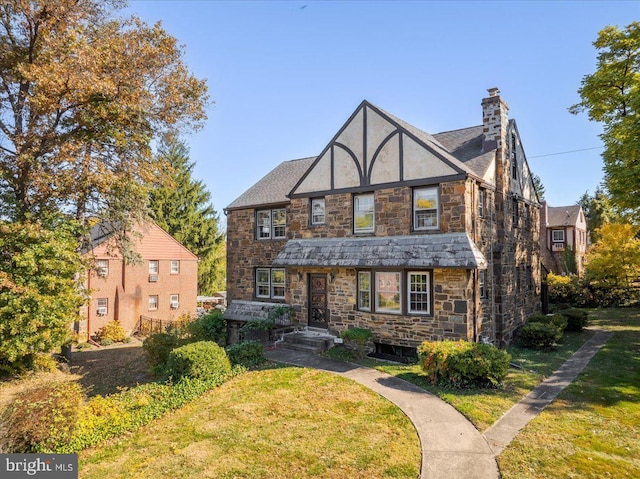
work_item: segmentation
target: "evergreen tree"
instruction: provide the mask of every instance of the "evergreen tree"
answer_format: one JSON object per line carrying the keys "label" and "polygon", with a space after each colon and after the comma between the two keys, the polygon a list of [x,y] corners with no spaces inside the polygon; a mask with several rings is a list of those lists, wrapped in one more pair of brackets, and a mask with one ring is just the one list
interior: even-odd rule
{"label": "evergreen tree", "polygon": [[190,161],[188,148],[180,141],[175,138],[167,138],[159,149],[158,159],[166,165],[166,169],[159,177],[159,181],[150,192],[150,215],[157,224],[199,257],[198,288],[199,294],[210,294],[225,288],[226,253],[225,248],[225,236],[219,227],[219,217],[211,203],[211,197],[202,181],[193,179],[192,175],[195,162]]}

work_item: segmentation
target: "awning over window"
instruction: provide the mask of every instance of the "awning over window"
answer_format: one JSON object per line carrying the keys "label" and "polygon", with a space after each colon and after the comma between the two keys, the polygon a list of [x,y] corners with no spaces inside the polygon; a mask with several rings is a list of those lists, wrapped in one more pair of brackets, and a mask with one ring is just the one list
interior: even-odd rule
{"label": "awning over window", "polygon": [[487,260],[466,233],[448,233],[425,235],[354,238],[303,239],[289,240],[286,245],[273,262],[273,266],[354,267],[387,267],[487,269]]}

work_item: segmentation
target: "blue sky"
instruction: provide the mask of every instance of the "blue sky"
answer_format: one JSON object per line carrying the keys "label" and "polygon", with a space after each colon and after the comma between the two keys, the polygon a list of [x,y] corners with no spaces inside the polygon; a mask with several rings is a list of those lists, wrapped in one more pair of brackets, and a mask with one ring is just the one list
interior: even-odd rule
{"label": "blue sky", "polygon": [[[640,18],[640,2],[590,1],[395,1],[221,1],[133,0],[127,9],[149,23],[158,22],[185,47],[185,62],[198,78],[207,78],[212,102],[204,129],[185,138],[196,166],[195,176],[206,184],[223,221],[222,209],[282,161],[318,155],[364,98],[423,130],[433,133],[482,124],[480,100],[487,95],[486,88],[499,87],[518,126],[531,170],[542,178],[550,206],[573,205],[586,190],[593,191],[602,180],[600,125],[589,121],[585,113],[574,117],[566,109],[579,100],[577,90],[584,75],[595,71],[596,52],[592,44],[599,30],[610,24],[623,27]],[[574,153],[555,154],[590,148]]]}

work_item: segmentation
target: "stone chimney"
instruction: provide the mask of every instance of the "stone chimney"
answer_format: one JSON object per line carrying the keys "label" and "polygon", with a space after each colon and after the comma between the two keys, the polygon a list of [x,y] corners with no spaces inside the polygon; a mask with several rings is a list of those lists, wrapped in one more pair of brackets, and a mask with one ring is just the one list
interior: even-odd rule
{"label": "stone chimney", "polygon": [[483,152],[489,151],[503,147],[503,142],[506,141],[506,135],[508,123],[508,104],[501,98],[499,89],[494,87],[487,90],[490,96],[482,99],[483,125]]}

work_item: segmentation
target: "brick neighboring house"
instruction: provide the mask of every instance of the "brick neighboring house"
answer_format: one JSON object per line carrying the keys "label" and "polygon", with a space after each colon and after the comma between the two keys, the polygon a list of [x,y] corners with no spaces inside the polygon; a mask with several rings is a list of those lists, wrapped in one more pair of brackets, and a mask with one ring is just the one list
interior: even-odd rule
{"label": "brick neighboring house", "polygon": [[133,332],[141,315],[155,319],[172,320],[185,313],[195,314],[197,302],[197,290],[198,258],[152,221],[137,229],[137,235],[132,235],[136,244],[135,249],[142,259],[139,264],[126,264],[115,245],[113,235],[114,229],[104,224],[95,225],[91,232],[91,247],[85,250],[84,254],[94,258],[95,267],[87,272],[85,284],[91,295],[87,305],[81,311],[81,320],[77,328],[81,332],[93,335],[110,320],[118,320],[127,332]]}
{"label": "brick neighboring house", "polygon": [[[540,236],[543,265],[549,270],[557,274],[566,274],[574,272],[579,275],[583,274],[585,266],[585,258],[588,245],[588,230],[586,220],[581,205],[550,207],[545,202],[542,207],[541,220],[541,229]],[[571,271],[567,264],[568,254],[575,261],[576,271]]]}
{"label": "brick neighboring house", "polygon": [[405,122],[364,100],[318,156],[283,162],[224,209],[227,216],[227,290],[229,305],[225,315],[231,324],[244,321],[283,302],[291,306],[299,323],[335,333],[354,327],[371,328],[379,350],[414,348],[423,340],[462,339],[506,345],[529,315],[540,310],[539,204],[515,120],[508,120],[508,106],[494,87],[482,101],[482,125],[431,135]]}

